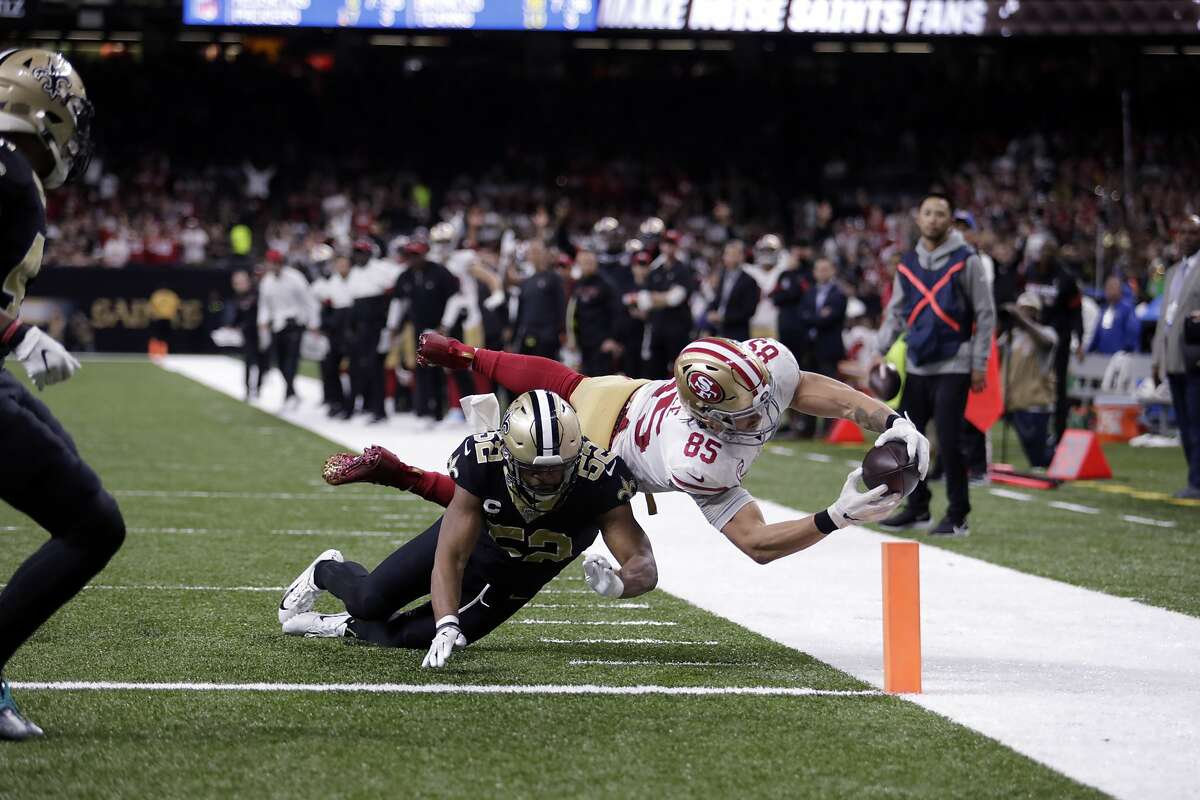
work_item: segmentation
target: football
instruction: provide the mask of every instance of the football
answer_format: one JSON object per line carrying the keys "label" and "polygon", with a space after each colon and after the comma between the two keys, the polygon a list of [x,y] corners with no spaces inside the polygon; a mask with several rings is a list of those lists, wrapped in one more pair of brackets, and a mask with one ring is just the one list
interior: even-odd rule
{"label": "football", "polygon": [[870,371],[868,378],[868,387],[877,398],[885,402],[890,401],[897,396],[901,388],[901,379],[897,369],[892,363],[883,362]]}
{"label": "football", "polygon": [[886,483],[891,493],[899,492],[906,496],[914,489],[919,479],[918,465],[915,460],[910,463],[906,445],[898,441],[891,441],[873,448],[866,454],[862,463],[862,479],[869,490]]}

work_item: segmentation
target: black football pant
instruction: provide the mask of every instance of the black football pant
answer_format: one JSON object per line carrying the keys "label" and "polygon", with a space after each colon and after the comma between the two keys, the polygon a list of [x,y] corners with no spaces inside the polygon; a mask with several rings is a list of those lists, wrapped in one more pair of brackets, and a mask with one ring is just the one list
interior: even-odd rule
{"label": "black football pant", "polygon": [[[315,571],[316,584],[340,599],[354,619],[347,628],[359,639],[382,646],[418,649],[428,648],[435,632],[432,603],[427,602],[400,614],[395,613],[417,599],[429,595],[435,553],[441,522],[440,518],[430,528],[392,553],[372,571],[355,562],[322,562]],[[523,586],[511,580],[499,582],[488,577],[472,555],[465,570],[459,612],[460,626],[469,643],[485,636],[523,607],[541,588],[541,584]]]}
{"label": "black football pant", "polygon": [[447,396],[447,377],[444,369],[440,367],[428,367],[418,366],[413,369],[414,377],[414,409],[418,417],[428,417],[438,420],[442,420],[446,412]]}
{"label": "black football pant", "polygon": [[[906,380],[901,409],[902,413],[907,413],[918,430],[924,433],[931,420],[935,425],[939,442],[939,453],[943,464],[949,502],[947,515],[958,524],[964,522],[970,510],[967,467],[962,441],[964,417],[970,385],[970,375],[958,374],[923,376],[909,372]],[[926,481],[920,481],[908,499],[909,507],[919,512],[928,511],[931,495]]]}
{"label": "black football pant", "polygon": [[107,564],[125,539],[125,525],[115,500],[105,491],[93,470],[80,458],[73,441],[47,408],[5,370],[0,371],[0,498],[48,531],[51,537],[20,566],[0,593],[0,671],[20,645]]}
{"label": "black football pant", "polygon": [[304,330],[299,324],[289,322],[286,327],[273,335],[273,344],[275,353],[276,363],[284,379],[286,390],[285,397],[289,398],[295,396],[294,381],[298,370],[300,358],[301,340]]}
{"label": "black football pant", "polygon": [[650,352],[647,377],[654,379],[663,379],[672,377],[675,359],[686,345],[690,343],[690,330],[665,326],[661,329],[652,325],[650,335]]}

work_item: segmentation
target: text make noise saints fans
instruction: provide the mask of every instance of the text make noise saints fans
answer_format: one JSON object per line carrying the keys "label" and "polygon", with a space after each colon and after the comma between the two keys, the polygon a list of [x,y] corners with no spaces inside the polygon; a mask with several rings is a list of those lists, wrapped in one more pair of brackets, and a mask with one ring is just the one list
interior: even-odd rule
{"label": "text make noise saints fans", "polygon": [[[576,411],[557,394],[537,389],[514,399],[497,430],[469,436],[451,454],[448,471],[454,483],[445,514],[423,533],[394,552],[373,571],[343,559],[338,550],[325,550],[285,591],[278,614],[285,633],[314,637],[347,636],[390,647],[430,648],[422,666],[442,667],[455,649],[483,637],[519,610],[594,541],[598,532],[620,564],[616,569],[601,555],[584,558],[585,578],[592,589],[608,598],[633,597],[653,589],[658,575],[649,541],[634,517],[629,503],[638,486],[623,461],[584,438]],[[361,456],[338,454],[326,462],[325,479],[334,485],[362,481],[400,487],[418,473],[381,448],[370,448]],[[345,604],[346,613],[322,614],[311,611],[316,597],[326,589]],[[398,616],[395,612],[428,593],[431,600]]]}

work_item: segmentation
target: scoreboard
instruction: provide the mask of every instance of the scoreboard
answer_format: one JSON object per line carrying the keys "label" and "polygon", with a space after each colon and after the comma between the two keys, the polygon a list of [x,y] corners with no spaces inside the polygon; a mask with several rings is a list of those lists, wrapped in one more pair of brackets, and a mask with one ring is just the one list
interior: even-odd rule
{"label": "scoreboard", "polygon": [[1195,0],[184,0],[184,22],[191,25],[348,27],[384,29],[414,29],[537,30],[586,32],[627,30],[711,33],[742,32],[892,36],[1172,35],[1200,33],[1200,3]]}
{"label": "scoreboard", "polygon": [[595,0],[184,0],[184,23],[197,25],[241,26],[245,25],[406,29],[443,29],[592,31],[596,29]]}

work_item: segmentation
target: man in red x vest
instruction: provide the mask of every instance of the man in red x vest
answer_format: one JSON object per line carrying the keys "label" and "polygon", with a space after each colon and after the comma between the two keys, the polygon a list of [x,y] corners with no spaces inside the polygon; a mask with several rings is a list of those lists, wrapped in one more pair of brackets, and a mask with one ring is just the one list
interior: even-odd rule
{"label": "man in red x vest", "polygon": [[[970,510],[967,466],[959,443],[969,391],[983,392],[995,316],[994,300],[978,254],[953,227],[953,206],[946,196],[932,193],[923,199],[916,217],[921,236],[915,248],[905,253],[897,267],[893,292],[876,342],[881,358],[902,333],[907,342],[907,377],[901,408],[922,433],[932,419],[936,427],[946,480],[949,503],[945,516],[930,531],[930,535],[951,537],[968,535],[967,516]],[[929,508],[931,492],[922,480],[898,513],[880,523],[884,527],[899,529],[928,526],[931,520]]]}

